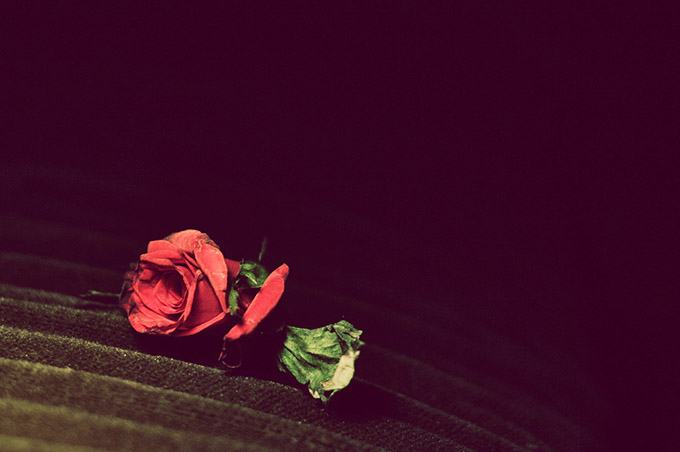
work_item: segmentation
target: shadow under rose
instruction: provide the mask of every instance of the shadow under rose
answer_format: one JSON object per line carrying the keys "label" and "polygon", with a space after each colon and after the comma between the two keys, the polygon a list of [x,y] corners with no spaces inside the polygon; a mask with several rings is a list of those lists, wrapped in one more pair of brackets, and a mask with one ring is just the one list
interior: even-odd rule
{"label": "shadow under rose", "polygon": [[[140,333],[134,332],[135,343],[141,351],[206,366],[220,368],[230,375],[242,375],[282,382],[291,382],[277,369],[277,354],[282,348],[285,337],[284,323],[280,310],[276,309],[265,318],[254,332],[235,341],[223,343],[223,338],[231,325],[214,326],[194,335],[179,337]],[[224,347],[224,359],[219,359]]]}
{"label": "shadow under rose", "polygon": [[225,332],[216,329],[209,329],[191,336],[181,337],[175,337],[134,332],[135,342],[141,351],[149,354],[160,355],[197,364],[208,366],[216,366],[218,357],[220,353],[222,344],[221,338]]}

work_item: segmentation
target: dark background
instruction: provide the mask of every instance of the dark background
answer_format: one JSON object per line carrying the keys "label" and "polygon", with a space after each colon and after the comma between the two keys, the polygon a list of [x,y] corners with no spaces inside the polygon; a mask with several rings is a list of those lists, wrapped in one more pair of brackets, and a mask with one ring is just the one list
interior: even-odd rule
{"label": "dark background", "polygon": [[[404,312],[445,325],[459,311],[546,357],[585,370],[603,407],[592,428],[614,447],[663,446],[679,423],[676,408],[678,366],[676,332],[677,248],[669,238],[677,232],[677,202],[672,198],[673,168],[667,124],[677,125],[676,68],[667,12],[589,2],[544,5],[456,2],[453,6],[393,4],[250,6],[83,4],[54,5],[20,2],[2,13],[2,91],[3,207],[6,212],[114,232],[143,242],[189,226],[209,233],[231,257],[256,256],[262,236],[269,236],[271,263],[287,261],[293,277],[345,292],[390,295]],[[68,209],[56,200],[71,199]]]}

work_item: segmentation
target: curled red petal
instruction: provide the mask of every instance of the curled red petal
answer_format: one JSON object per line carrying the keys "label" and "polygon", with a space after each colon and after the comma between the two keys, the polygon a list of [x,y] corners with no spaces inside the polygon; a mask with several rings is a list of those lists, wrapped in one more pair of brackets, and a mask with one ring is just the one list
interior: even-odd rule
{"label": "curled red petal", "polygon": [[193,335],[206,329],[222,321],[226,318],[227,314],[228,313],[222,312],[210,320],[196,326],[189,327],[185,325],[182,326],[175,331],[174,336],[178,337],[185,336]]}
{"label": "curled red petal", "polygon": [[184,261],[183,257],[178,252],[165,250],[167,251],[156,251],[140,255],[140,262],[148,263],[149,262],[154,264],[160,267],[165,267],[172,268],[175,264]]}
{"label": "curled red petal", "polygon": [[182,251],[189,253],[193,252],[200,239],[204,237],[209,241],[210,240],[207,235],[197,230],[191,229],[181,231],[171,234],[164,239],[174,245]]}
{"label": "curled red petal", "polygon": [[243,316],[242,322],[236,325],[224,336],[224,340],[235,340],[252,332],[277,304],[282,295],[285,288],[285,281],[289,272],[289,267],[285,264],[283,264],[268,276],[246,311]]}
{"label": "curled red petal", "polygon": [[160,251],[174,251],[177,255],[181,254],[181,250],[175,245],[169,241],[164,239],[165,240],[156,240],[148,242],[147,251],[148,253],[152,253]]}
{"label": "curled red petal", "polygon": [[128,317],[131,325],[137,332],[143,333],[162,334],[168,335],[173,333],[179,325],[179,323],[163,316],[159,316],[156,311],[146,306],[137,292],[131,295],[130,305],[131,307]]}
{"label": "curled red petal", "polygon": [[213,289],[223,311],[226,312],[227,308],[226,303],[226,292],[228,284],[228,267],[222,252],[210,242],[199,240],[194,250],[194,255],[201,269],[208,279]]}
{"label": "curled red petal", "polygon": [[194,291],[191,297],[187,297],[184,311],[181,317],[181,329],[192,329],[206,323],[225,312],[220,303],[208,279],[201,277],[196,280],[194,287]]}

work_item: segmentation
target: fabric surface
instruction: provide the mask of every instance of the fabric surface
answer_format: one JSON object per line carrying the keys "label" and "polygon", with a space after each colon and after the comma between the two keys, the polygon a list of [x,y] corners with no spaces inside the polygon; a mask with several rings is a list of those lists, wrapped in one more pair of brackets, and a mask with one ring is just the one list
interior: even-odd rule
{"label": "fabric surface", "polygon": [[[443,307],[431,306],[432,311],[423,316],[407,314],[390,292],[377,293],[343,276],[346,290],[332,289],[295,277],[294,266],[282,301],[299,326],[319,326],[339,314],[365,331],[366,344],[357,363],[356,379],[324,408],[292,380],[272,372],[230,375],[214,366],[215,349],[202,358],[193,343],[172,353],[167,342],[150,349],[133,331],[115,301],[85,299],[79,296],[91,289],[117,292],[127,263],[142,251],[146,237],[117,235],[15,211],[0,216],[0,369],[2,373],[0,433],[8,439],[2,446],[8,450],[169,450],[429,450],[559,451],[588,450],[597,446],[597,434],[583,421],[594,418],[598,408],[596,395],[589,394],[587,376],[567,362],[548,362],[544,356],[459,313],[451,320]],[[56,201],[73,206],[72,200],[60,194],[40,202],[46,209]],[[48,171],[38,177],[48,177],[69,181],[68,175]],[[34,174],[22,173],[24,183]]]}

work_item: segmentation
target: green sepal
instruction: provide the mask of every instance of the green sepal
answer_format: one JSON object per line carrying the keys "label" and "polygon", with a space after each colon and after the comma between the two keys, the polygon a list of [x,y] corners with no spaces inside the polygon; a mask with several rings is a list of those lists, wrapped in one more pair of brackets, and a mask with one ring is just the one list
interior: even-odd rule
{"label": "green sepal", "polygon": [[249,261],[242,261],[240,265],[240,273],[244,270],[252,271],[258,264],[257,262]]}
{"label": "green sepal", "polygon": [[262,265],[256,262],[248,261],[242,261],[237,279],[237,283],[245,283],[251,288],[260,288],[266,279],[268,273]]}
{"label": "green sepal", "polygon": [[266,250],[267,244],[267,238],[265,235],[262,242],[260,251],[258,255],[258,262],[261,262],[262,259]]}
{"label": "green sepal", "polygon": [[245,270],[241,270],[239,274],[241,276],[245,277],[249,286],[254,287],[258,286],[258,283],[257,278],[253,272]]}
{"label": "green sepal", "polygon": [[235,316],[237,315],[238,305],[238,299],[239,295],[238,291],[234,288],[233,287],[229,293],[228,299],[228,303],[231,316]]}
{"label": "green sepal", "polygon": [[278,367],[283,372],[287,372],[293,375],[300,384],[307,384],[310,393],[313,397],[321,399],[325,404],[334,393],[346,387],[354,377],[354,363],[359,354],[359,348],[365,344],[360,339],[362,331],[354,328],[349,322],[343,320],[334,324],[312,330],[287,326],[285,343],[278,357]]}
{"label": "green sepal", "polygon": [[238,302],[240,291],[248,289],[257,289],[261,288],[268,275],[266,269],[260,263],[249,261],[242,261],[240,264],[240,268],[228,296],[228,304],[231,315],[236,315],[239,307]]}

